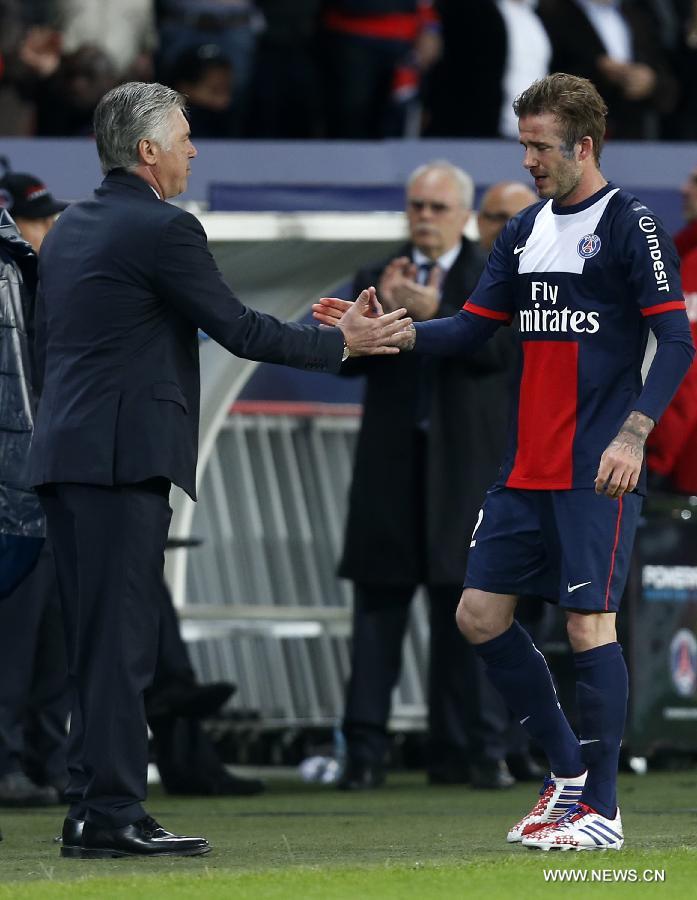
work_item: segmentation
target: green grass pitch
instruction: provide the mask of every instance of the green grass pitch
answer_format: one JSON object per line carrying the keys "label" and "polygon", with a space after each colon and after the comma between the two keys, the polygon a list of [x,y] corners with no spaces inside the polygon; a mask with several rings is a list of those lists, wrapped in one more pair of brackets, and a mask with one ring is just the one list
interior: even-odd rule
{"label": "green grass pitch", "polygon": [[[0,845],[0,900],[24,898],[92,898],[142,900],[193,898],[233,898],[239,900],[410,900],[490,898],[601,897],[697,897],[697,770],[690,771],[620,777],[620,794],[626,841],[623,852],[541,853],[505,843],[506,828],[535,801],[535,786],[518,786],[504,793],[475,792],[465,787],[427,787],[421,774],[393,774],[384,790],[350,795],[293,780],[271,780],[267,794],[253,798],[170,798],[153,788],[147,809],[169,829],[207,836],[215,849],[207,856],[189,859],[82,861],[61,859],[54,838],[60,828],[62,811],[0,811],[5,840]],[[587,883],[551,883],[545,880],[546,869],[587,871]],[[665,880],[659,883],[642,881],[646,871],[663,870]],[[618,877],[639,879],[618,883]]]}

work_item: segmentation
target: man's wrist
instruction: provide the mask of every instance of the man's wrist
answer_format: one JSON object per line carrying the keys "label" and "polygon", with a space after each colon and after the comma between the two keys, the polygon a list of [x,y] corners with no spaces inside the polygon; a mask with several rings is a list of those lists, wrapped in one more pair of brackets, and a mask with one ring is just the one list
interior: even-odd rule
{"label": "man's wrist", "polygon": [[621,427],[619,434],[624,434],[629,435],[638,440],[645,442],[649,435],[655,424],[654,420],[644,413],[634,410],[627,418]]}
{"label": "man's wrist", "polygon": [[343,348],[342,352],[341,363],[345,362],[349,358],[350,354],[350,348],[348,343],[343,329],[340,324],[337,324],[336,327],[341,334],[343,342]]}

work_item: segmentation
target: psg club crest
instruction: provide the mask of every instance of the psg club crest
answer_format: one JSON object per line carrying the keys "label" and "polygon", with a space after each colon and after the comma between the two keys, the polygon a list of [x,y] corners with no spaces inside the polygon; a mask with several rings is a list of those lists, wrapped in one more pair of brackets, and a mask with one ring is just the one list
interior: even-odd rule
{"label": "psg club crest", "polygon": [[691,630],[683,628],[676,632],[670,643],[670,667],[673,684],[678,694],[682,697],[690,697],[695,694],[697,687],[697,640]]}
{"label": "psg club crest", "polygon": [[579,256],[584,259],[589,259],[597,255],[601,247],[601,240],[596,234],[592,233],[582,237],[577,246],[577,251]]}

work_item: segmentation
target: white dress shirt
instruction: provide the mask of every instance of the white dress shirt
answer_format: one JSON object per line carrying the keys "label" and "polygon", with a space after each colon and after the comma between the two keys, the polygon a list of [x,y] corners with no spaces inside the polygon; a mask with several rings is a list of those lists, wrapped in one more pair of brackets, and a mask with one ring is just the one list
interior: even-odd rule
{"label": "white dress shirt", "polygon": [[499,133],[505,137],[518,139],[518,122],[512,107],[513,100],[536,80],[544,77],[548,74],[552,56],[552,46],[546,31],[541,21],[534,11],[537,6],[537,0],[496,0],[498,9],[504,20],[508,48],[505,68],[502,78],[502,87],[503,99],[499,122]]}
{"label": "white dress shirt", "polygon": [[[461,250],[461,244],[457,244],[445,253],[435,261],[435,265],[437,265],[442,274],[441,282],[456,260]],[[432,265],[434,261],[429,258],[414,246],[412,256],[414,264],[419,267]],[[427,277],[423,281],[427,281]]]}

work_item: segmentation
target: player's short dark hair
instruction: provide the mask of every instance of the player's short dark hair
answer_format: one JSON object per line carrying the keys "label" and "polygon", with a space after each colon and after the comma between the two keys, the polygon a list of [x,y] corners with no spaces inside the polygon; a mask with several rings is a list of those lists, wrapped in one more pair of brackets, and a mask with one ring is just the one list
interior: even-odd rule
{"label": "player's short dark hair", "polygon": [[603,144],[606,127],[607,106],[593,83],[588,79],[564,73],[555,73],[536,81],[515,99],[513,107],[515,113],[518,117],[548,113],[554,114],[560,125],[565,143],[569,149],[586,136],[592,137],[595,162],[599,162]]}

